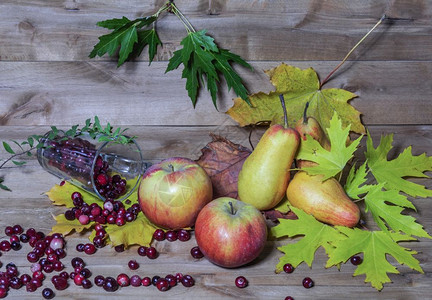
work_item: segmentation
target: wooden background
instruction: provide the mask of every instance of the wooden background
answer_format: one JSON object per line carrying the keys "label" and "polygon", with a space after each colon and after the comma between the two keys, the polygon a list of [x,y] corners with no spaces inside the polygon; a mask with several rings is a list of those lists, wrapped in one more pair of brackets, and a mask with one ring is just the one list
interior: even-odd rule
{"label": "wooden background", "polygon": [[[215,132],[248,147],[249,129],[239,127],[224,113],[232,104],[233,93],[222,87],[216,112],[208,94],[202,90],[195,110],[187,95],[181,69],[164,74],[168,60],[185,34],[184,28],[174,15],[165,14],[156,25],[164,45],[150,67],[146,55],[117,69],[115,60],[105,56],[94,60],[87,57],[100,36],[108,32],[96,25],[97,21],[125,16],[135,18],[155,12],[165,1],[109,0],[1,0],[0,5],[0,140],[22,140],[31,134],[44,134],[52,124],[65,129],[97,114],[102,122],[130,128],[130,134],[138,135],[138,141],[147,159],[160,159],[172,156],[185,156],[196,160],[200,154],[200,149],[210,141],[209,132]],[[254,67],[254,72],[236,66],[251,93],[273,90],[264,71],[284,62],[301,68],[313,67],[322,79],[334,68],[351,48],[384,14],[397,19],[384,22],[353,54],[350,59],[326,86],[346,89],[359,96],[350,103],[363,113],[362,119],[377,143],[381,134],[394,133],[396,151],[413,144],[414,154],[426,153],[432,156],[432,17],[432,1],[405,1],[341,1],[201,0],[197,1],[179,0],[175,3],[189,19],[196,29],[206,28],[220,46],[240,55]],[[273,270],[281,254],[275,249],[281,242],[269,242],[264,253],[255,264],[235,270],[227,270],[216,267],[204,260],[195,262],[188,253],[194,242],[182,243],[159,242],[155,246],[163,253],[157,261],[142,260],[139,275],[162,275],[175,272],[191,273],[196,278],[197,286],[188,290],[180,286],[162,294],[154,288],[125,288],[113,294],[104,293],[99,287],[86,290],[74,287],[56,294],[65,298],[97,299],[101,297],[158,298],[248,298],[282,299],[289,294],[296,299],[345,299],[360,295],[364,298],[383,299],[426,299],[431,292],[432,262],[431,240],[422,239],[419,243],[405,244],[419,252],[417,256],[425,273],[420,274],[400,265],[401,275],[391,275],[392,284],[387,284],[381,293],[364,283],[364,276],[351,277],[354,267],[347,263],[340,269],[324,269],[326,256],[319,250],[313,268],[302,265],[292,275],[274,274]],[[43,193],[60,180],[43,171],[34,157],[30,157],[26,166],[18,168],[8,164],[0,173],[13,192],[0,191],[0,239],[6,225],[18,223],[48,232],[54,223],[51,215],[63,212],[62,208],[52,206]],[[126,264],[136,250],[118,254],[106,247],[90,258],[85,258],[95,274],[112,275],[128,271]],[[411,212],[428,231],[432,231],[431,199],[412,199],[419,212]],[[4,254],[0,259],[4,266],[10,258],[24,268],[29,265],[23,257],[23,251]],[[40,298],[40,290],[32,294],[22,290],[9,292],[9,298],[23,299]],[[239,273],[249,278],[250,286],[240,291],[232,282]],[[87,240],[85,236],[72,236],[68,241],[68,253],[74,253],[74,244]],[[307,291],[300,285],[304,276],[311,276],[317,285]],[[4,160],[9,155],[1,148],[0,159]],[[262,131],[253,134],[253,142],[257,142]],[[419,181],[431,188],[431,182]]]}

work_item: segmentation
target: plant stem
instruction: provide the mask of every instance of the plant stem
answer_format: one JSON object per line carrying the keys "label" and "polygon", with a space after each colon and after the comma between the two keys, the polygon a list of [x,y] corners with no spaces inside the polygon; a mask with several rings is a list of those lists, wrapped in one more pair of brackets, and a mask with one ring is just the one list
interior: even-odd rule
{"label": "plant stem", "polygon": [[369,34],[379,26],[386,17],[385,13],[376,24],[363,36],[360,40],[348,53],[341,62],[337,65],[335,69],[329,73],[325,79],[320,83],[320,85],[319,89],[323,88],[322,87],[330,78],[343,64],[357,47],[366,39]]}
{"label": "plant stem", "polygon": [[196,31],[192,25],[188,20],[177,7],[174,3],[173,1],[169,1],[169,3],[168,4],[170,8],[172,8],[173,13],[178,17],[185,27],[188,32],[196,32]]}
{"label": "plant stem", "polygon": [[283,94],[280,94],[279,96],[281,104],[283,109],[284,115],[284,127],[287,128],[288,128],[288,120],[286,107]]}
{"label": "plant stem", "polygon": [[307,111],[309,106],[309,102],[306,102],[306,103],[303,114],[303,124],[306,125],[307,123]]}
{"label": "plant stem", "polygon": [[14,158],[21,155],[25,154],[30,151],[34,150],[37,147],[33,147],[28,150],[18,153],[14,154],[7,159],[0,165],[0,169],[7,163],[13,159]]}
{"label": "plant stem", "polygon": [[235,215],[236,211],[235,210],[232,202],[230,201],[229,203],[231,211],[231,214],[234,215]]}

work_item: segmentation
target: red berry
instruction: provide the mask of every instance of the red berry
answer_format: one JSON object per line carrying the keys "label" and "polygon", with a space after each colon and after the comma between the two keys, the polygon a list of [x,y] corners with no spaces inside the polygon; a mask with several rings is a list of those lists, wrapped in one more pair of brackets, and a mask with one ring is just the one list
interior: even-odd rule
{"label": "red berry", "polygon": [[156,229],[153,235],[153,238],[158,241],[162,241],[165,240],[165,232],[161,229]]}
{"label": "red berry", "polygon": [[136,287],[138,287],[142,285],[142,282],[140,277],[138,276],[140,275],[134,275],[130,277],[130,285]]}
{"label": "red berry", "polygon": [[294,300],[294,298],[290,296],[288,296],[284,298],[286,299],[284,300]]}
{"label": "red berry", "polygon": [[361,257],[356,255],[357,256],[352,256],[350,260],[351,263],[356,266],[361,264],[363,260]]}
{"label": "red berry", "polygon": [[155,248],[151,246],[152,247],[147,248],[146,253],[147,257],[150,259],[156,259],[158,257],[158,253],[156,249],[157,248]]}
{"label": "red berry", "polygon": [[143,286],[150,286],[151,284],[151,278],[149,277],[144,277],[141,282]]}
{"label": "red berry", "polygon": [[314,284],[313,280],[309,277],[306,277],[304,278],[302,283],[304,287],[308,289],[308,288],[312,288],[314,285]]}
{"label": "red berry", "polygon": [[83,276],[80,274],[76,274],[73,280],[74,280],[74,283],[79,286],[83,285],[82,284],[82,281],[85,279],[84,276]]}
{"label": "red berry", "polygon": [[192,287],[195,283],[194,279],[189,275],[183,275],[182,279],[181,277],[181,282],[183,286],[188,287]]}
{"label": "red berry", "polygon": [[182,230],[179,230],[177,236],[178,234],[178,239],[183,242],[188,241],[191,237],[190,231],[184,229],[180,229]]}
{"label": "red berry", "polygon": [[130,279],[128,275],[123,273],[122,273],[117,276],[117,282],[119,286],[124,287],[129,286],[130,284]]}
{"label": "red berry", "polygon": [[140,246],[137,250],[138,255],[141,256],[146,256],[147,247],[143,246]]}
{"label": "red berry", "polygon": [[235,285],[239,288],[245,288],[248,284],[248,283],[247,279],[243,276],[238,276],[235,280]]}
{"label": "red berry", "polygon": [[128,266],[131,270],[135,270],[139,268],[139,263],[135,260],[131,260],[128,262]]}
{"label": "red berry", "polygon": [[74,200],[76,198],[82,198],[82,194],[80,192],[76,191],[71,194],[71,199]]}
{"label": "red berry", "polygon": [[170,287],[169,283],[168,282],[165,278],[159,278],[156,284],[156,288],[157,287],[159,291],[167,291]]}
{"label": "red berry", "polygon": [[104,285],[105,279],[102,275],[98,275],[94,278],[94,282],[96,286],[100,286],[100,287]]}
{"label": "red berry", "polygon": [[204,256],[199,247],[198,246],[194,246],[196,247],[193,247],[190,251],[192,257],[196,259],[200,259],[200,258],[204,257]]}
{"label": "red berry", "polygon": [[170,230],[166,232],[165,235],[166,240],[171,241],[169,242],[173,242],[177,240],[178,239],[178,235],[176,231]]}
{"label": "red berry", "polygon": [[94,244],[88,243],[86,244],[85,244],[84,248],[84,252],[89,255],[91,255],[95,253],[96,252],[96,248]]}
{"label": "red berry", "polygon": [[284,265],[283,268],[284,272],[287,273],[292,273],[294,270],[294,266],[293,268],[292,264],[288,263]]}

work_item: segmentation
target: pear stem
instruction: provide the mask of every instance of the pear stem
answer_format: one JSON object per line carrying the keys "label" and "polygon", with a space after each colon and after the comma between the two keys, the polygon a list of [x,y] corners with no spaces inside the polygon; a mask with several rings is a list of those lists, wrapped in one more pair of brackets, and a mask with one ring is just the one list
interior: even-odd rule
{"label": "pear stem", "polygon": [[288,120],[286,107],[284,98],[283,94],[280,94],[279,96],[283,111],[284,115],[284,127],[287,128],[288,128]]}
{"label": "pear stem", "polygon": [[357,47],[366,39],[368,35],[380,25],[385,18],[386,20],[386,15],[384,14],[376,24],[363,36],[360,40],[348,53],[341,62],[337,65],[335,69],[329,73],[325,79],[321,82],[319,89],[323,88],[322,87],[330,78],[343,64]]}
{"label": "pear stem", "polygon": [[235,210],[232,202],[230,201],[229,203],[231,211],[231,214],[234,215],[235,215],[236,211]]}
{"label": "pear stem", "polygon": [[307,123],[307,111],[309,106],[309,102],[306,102],[306,103],[303,114],[303,124],[306,125]]}

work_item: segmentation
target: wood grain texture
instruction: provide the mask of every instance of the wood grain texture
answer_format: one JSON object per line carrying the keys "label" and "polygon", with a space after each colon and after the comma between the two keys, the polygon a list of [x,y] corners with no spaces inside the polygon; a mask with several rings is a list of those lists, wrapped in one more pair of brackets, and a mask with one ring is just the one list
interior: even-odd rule
{"label": "wood grain texture", "polygon": [[[100,36],[109,31],[95,25],[97,21],[125,16],[131,19],[154,13],[166,1],[118,0],[1,0],[0,5],[0,141],[25,140],[30,134],[45,134],[52,124],[64,129],[98,115],[104,125],[108,120],[113,126],[130,127],[128,134],[135,135],[146,159],[154,162],[171,156],[182,156],[197,160],[203,147],[211,140],[210,133],[215,133],[249,148],[250,128],[240,128],[224,112],[233,105],[234,92],[228,92],[223,81],[218,100],[219,111],[215,110],[207,91],[201,90],[196,109],[192,108],[181,74],[181,69],[164,74],[169,59],[185,35],[184,28],[174,15],[166,14],[157,23],[158,32],[164,44],[149,67],[147,54],[117,69],[115,59],[105,56],[94,59],[87,57]],[[363,1],[337,0],[323,1],[311,0],[272,1],[268,0],[176,0],[177,4],[197,30],[206,28],[220,46],[240,55],[253,65],[255,72],[236,67],[251,93],[274,90],[264,71],[275,67],[283,62],[304,69],[313,67],[322,79],[335,67],[351,48],[377,21],[383,14],[396,19],[384,22],[364,42],[324,88],[343,88],[358,95],[350,103],[363,114],[362,119],[377,146],[381,135],[394,134],[394,147],[388,157],[393,158],[405,148],[412,145],[414,154],[432,154],[432,26],[432,3],[426,0]],[[221,269],[204,260],[194,260],[188,251],[197,244],[193,238],[186,243],[154,242],[161,256],[155,261],[137,256],[136,246],[120,254],[109,247],[99,249],[96,255],[83,257],[94,275],[115,276],[120,273],[150,276],[180,272],[194,276],[197,285],[189,289],[178,286],[162,294],[155,287],[123,288],[113,294],[96,287],[86,290],[73,286],[64,291],[55,291],[58,299],[237,299],[282,299],[289,294],[296,299],[350,299],[358,296],[368,299],[429,299],[432,292],[432,241],[427,239],[402,245],[417,251],[416,257],[425,273],[421,274],[405,266],[398,266],[399,275],[390,274],[391,282],[380,293],[364,282],[365,276],[352,277],[355,267],[348,263],[338,268],[324,269],[327,255],[319,248],[312,269],[302,263],[293,274],[275,274],[274,268],[282,254],[276,248],[292,240],[268,241],[264,251],[255,262],[239,269]],[[24,157],[27,164],[21,167],[8,164],[0,170],[0,177],[13,192],[0,191],[0,240],[5,239],[4,226],[18,224],[48,233],[54,224],[53,216],[64,212],[64,207],[53,206],[44,193],[61,180],[42,169],[36,157]],[[411,199],[418,210],[403,212],[414,216],[431,234],[432,222],[432,199]],[[1,253],[0,272],[9,261],[14,261],[23,273],[29,273],[30,263],[24,258],[31,248],[26,244],[21,251]],[[75,251],[76,244],[88,242],[88,234],[74,234],[67,237],[66,271],[72,271],[70,259],[80,254]],[[41,299],[40,289],[35,293],[28,293],[23,289],[10,291],[6,299]],[[250,283],[246,289],[235,288],[234,280],[237,275],[246,276]],[[306,290],[300,284],[305,276],[313,278],[316,287]],[[256,145],[265,128],[257,128],[251,134],[251,144]],[[137,259],[141,266],[133,272],[126,266],[129,259]],[[356,156],[359,161],[364,161],[365,138]],[[363,218],[369,228],[374,228],[370,214],[363,214]],[[431,179],[414,179],[431,190]],[[0,163],[10,156],[0,145]],[[52,274],[48,274],[44,286],[51,287]]]}
{"label": "wood grain texture", "polygon": [[[390,17],[403,19],[386,22],[355,52],[353,57],[362,60],[430,60],[432,56],[431,19],[431,5],[426,1],[362,1],[356,4],[349,0],[324,2],[316,0],[300,1],[247,1],[243,0],[227,1],[204,0],[196,1],[180,0],[175,2],[197,29],[207,29],[221,47],[230,49],[248,60],[318,60],[341,60],[349,50],[379,19],[385,13]],[[98,36],[109,32],[96,26],[96,22],[107,19],[123,17],[134,18],[154,13],[165,1],[67,1],[55,0],[47,2],[38,0],[26,1],[5,0],[0,3],[1,18],[0,23],[0,39],[2,43],[0,50],[0,60],[15,61],[66,61],[89,60],[88,55],[98,40]],[[186,34],[183,26],[174,15],[165,15],[158,23],[159,34],[165,46],[158,54],[157,60],[167,60],[178,47],[181,40]],[[139,60],[147,60],[145,55]],[[102,60],[110,60],[107,56]]]}
{"label": "wood grain texture", "polygon": [[[235,96],[232,91],[228,92],[225,83],[221,84],[218,102],[219,112],[216,111],[206,90],[201,90],[196,109],[193,109],[185,88],[185,82],[181,77],[181,69],[164,74],[167,62],[155,62],[150,67],[144,62],[127,64],[117,69],[113,63],[103,62],[0,62],[0,121],[0,125],[67,125],[83,123],[85,119],[98,115],[103,121],[121,125],[230,125],[237,124],[224,113],[233,104],[232,100]],[[432,62],[357,62],[347,63],[324,88],[341,88],[355,93],[358,97],[349,102],[363,114],[363,121],[366,125],[387,124],[431,124],[432,106],[432,88],[428,79],[432,77]],[[241,68],[237,69],[252,93],[261,91],[266,92],[274,90],[264,71],[278,66],[281,62],[253,62],[254,72]],[[335,66],[336,62],[318,61],[299,62],[288,61],[284,62],[304,69],[313,67],[323,79]]]}

